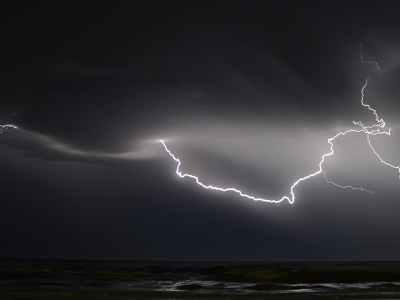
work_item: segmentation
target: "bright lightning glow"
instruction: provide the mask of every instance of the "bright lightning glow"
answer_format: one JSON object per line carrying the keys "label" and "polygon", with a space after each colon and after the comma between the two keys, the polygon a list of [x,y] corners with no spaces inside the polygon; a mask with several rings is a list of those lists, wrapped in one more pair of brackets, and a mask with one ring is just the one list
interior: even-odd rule
{"label": "bright lightning glow", "polygon": [[365,191],[371,193],[377,193],[361,187],[345,186],[340,185],[329,180],[322,168],[322,165],[327,157],[334,155],[333,142],[337,137],[345,135],[352,132],[355,133],[366,133],[368,143],[373,152],[383,164],[384,164],[399,171],[399,180],[400,178],[400,166],[395,166],[384,161],[372,145],[370,139],[370,135],[379,135],[383,134],[390,135],[390,129],[387,131],[380,131],[385,127],[386,123],[381,119],[379,117],[375,109],[371,108],[370,105],[364,103],[364,91],[367,86],[372,74],[380,69],[379,65],[375,62],[369,61],[364,61],[363,57],[362,46],[366,41],[362,41],[359,45],[361,53],[360,60],[361,58],[361,63],[374,65],[376,68],[369,74],[361,91],[361,104],[374,113],[377,124],[366,126],[360,121],[357,122],[353,121],[353,124],[362,127],[358,130],[352,129],[342,132],[337,133],[336,135],[328,139],[327,141],[330,145],[330,152],[322,155],[318,171],[315,172],[299,179],[291,186],[290,191],[291,196],[284,196],[277,200],[271,200],[248,195],[234,188],[221,188],[210,185],[206,185],[199,181],[199,178],[193,175],[187,174],[182,174],[179,169],[181,165],[180,160],[172,154],[163,141],[160,141],[163,145],[166,151],[178,164],[176,170],[176,172],[181,178],[188,177],[196,180],[197,184],[205,188],[224,192],[231,191],[237,193],[241,196],[251,199],[255,201],[260,201],[274,203],[279,203],[286,200],[293,205],[295,198],[294,188],[301,182],[322,173],[327,182],[343,189],[348,188],[355,190]]}
{"label": "bright lightning glow", "polygon": [[17,129],[17,127],[13,125],[8,124],[6,125],[0,125],[0,133],[2,133],[10,129]]}

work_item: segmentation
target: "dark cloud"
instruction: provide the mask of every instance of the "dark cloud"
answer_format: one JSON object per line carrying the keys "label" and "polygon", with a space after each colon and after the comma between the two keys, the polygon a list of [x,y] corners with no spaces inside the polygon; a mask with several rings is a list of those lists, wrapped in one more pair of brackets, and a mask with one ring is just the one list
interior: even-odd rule
{"label": "dark cloud", "polygon": [[400,244],[393,239],[398,230],[398,171],[383,165],[368,146],[365,134],[350,134],[335,141],[335,155],[326,159],[324,166],[328,179],[342,185],[360,186],[378,192],[374,194],[339,188],[327,183],[323,176],[317,176],[296,186],[296,201],[293,205],[283,202],[278,205],[252,201],[235,195],[202,189],[189,178],[181,179],[174,174],[177,165],[164,150],[159,140],[163,139],[182,163],[182,171],[197,175],[203,183],[226,187],[234,186],[251,195],[274,199],[290,194],[290,186],[299,178],[317,171],[322,154],[330,151],[327,139],[340,131],[355,128],[351,121],[375,122],[373,114],[360,105],[361,89],[374,66],[361,64],[359,43],[369,37],[363,48],[365,59],[379,62],[382,71],[373,74],[365,93],[365,101],[377,109],[392,130],[390,135],[370,137],[374,147],[391,164],[400,165],[396,150],[400,147],[398,115],[399,43],[396,36],[399,26],[396,5],[372,5],[361,2],[324,2],[271,1],[249,4],[243,2],[206,6],[200,2],[187,5],[176,2],[130,5],[68,4],[51,6],[7,7],[7,16],[1,20],[5,33],[3,40],[0,124],[13,123],[20,129],[0,134],[1,225],[3,240],[0,256],[72,257],[134,259],[271,260],[396,259]]}

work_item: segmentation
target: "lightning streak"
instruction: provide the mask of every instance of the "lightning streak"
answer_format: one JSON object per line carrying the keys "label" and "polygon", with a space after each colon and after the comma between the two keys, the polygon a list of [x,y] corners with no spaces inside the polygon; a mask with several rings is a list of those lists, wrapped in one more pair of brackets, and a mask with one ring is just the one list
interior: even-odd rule
{"label": "lightning streak", "polygon": [[[390,167],[398,170],[399,172],[399,180],[400,178],[400,168],[399,166],[395,166],[384,161],[381,157],[376,151],[374,147],[372,146],[368,133],[367,138],[369,145],[373,151],[374,153],[379,159],[382,163]],[[389,132],[382,132],[382,134],[386,134],[390,135],[390,129]]]}
{"label": "lightning streak", "polygon": [[345,186],[340,185],[329,180],[322,168],[322,164],[324,163],[326,158],[334,154],[333,142],[337,137],[345,135],[349,133],[366,133],[368,143],[373,152],[383,164],[384,164],[399,171],[399,180],[400,178],[400,168],[384,161],[378,153],[377,153],[370,140],[370,135],[390,135],[390,129],[386,131],[381,131],[385,126],[386,124],[383,119],[380,119],[376,110],[369,105],[364,103],[364,92],[373,73],[381,70],[377,62],[367,61],[363,60],[362,44],[367,41],[362,41],[359,45],[361,53],[360,60],[361,58],[361,63],[374,65],[376,69],[370,72],[361,90],[361,104],[369,110],[375,115],[376,124],[370,126],[366,126],[360,121],[357,122],[353,121],[353,124],[361,127],[361,129],[352,129],[342,132],[337,133],[336,135],[328,139],[327,141],[330,145],[330,152],[322,155],[318,171],[317,171],[299,179],[290,187],[290,196],[284,196],[277,200],[272,200],[251,196],[242,192],[234,188],[222,188],[204,184],[196,176],[188,174],[182,174],[180,170],[181,162],[178,158],[174,156],[163,141],[160,141],[163,145],[166,151],[178,164],[176,170],[176,174],[182,178],[188,177],[194,179],[198,184],[204,188],[225,192],[231,191],[237,193],[241,196],[252,200],[273,203],[279,203],[285,200],[292,204],[295,202],[295,196],[294,189],[299,183],[322,173],[327,182],[343,189],[348,188],[355,190],[365,191],[371,193],[376,193],[376,192],[368,190],[362,187],[354,187],[349,185]]}
{"label": "lightning streak", "polygon": [[6,125],[0,125],[0,133],[2,133],[10,129],[17,129],[17,127],[13,125],[8,124]]}

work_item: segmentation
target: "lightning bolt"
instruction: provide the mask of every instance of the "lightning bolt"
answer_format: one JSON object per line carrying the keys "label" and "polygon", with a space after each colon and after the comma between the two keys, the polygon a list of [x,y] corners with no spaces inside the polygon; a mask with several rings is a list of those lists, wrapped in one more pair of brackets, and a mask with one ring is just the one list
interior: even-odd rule
{"label": "lightning bolt", "polygon": [[2,133],[10,129],[17,129],[17,127],[13,125],[8,124],[6,125],[0,125],[0,133]]}
{"label": "lightning bolt", "polygon": [[359,43],[361,63],[375,65],[375,70],[370,72],[361,90],[361,104],[369,110],[375,115],[376,124],[369,126],[364,125],[361,121],[357,122],[353,121],[353,124],[361,127],[361,129],[352,129],[342,132],[337,133],[336,135],[328,139],[327,141],[330,145],[330,152],[322,155],[318,171],[312,173],[297,180],[290,188],[290,196],[284,196],[277,200],[273,200],[256,197],[246,194],[235,188],[222,188],[202,183],[196,175],[184,174],[180,171],[181,162],[167,147],[163,140],[160,141],[164,147],[166,152],[177,162],[176,174],[182,178],[188,177],[194,179],[196,183],[206,189],[210,189],[225,192],[229,192],[229,191],[237,193],[241,196],[252,200],[273,203],[279,203],[286,200],[291,204],[293,204],[295,200],[294,188],[301,182],[311,178],[320,174],[322,174],[327,182],[343,189],[350,188],[350,189],[363,191],[371,193],[376,193],[375,191],[371,191],[362,187],[354,187],[350,185],[344,186],[340,185],[329,180],[322,168],[322,164],[324,163],[326,158],[334,154],[334,148],[333,141],[340,136],[343,136],[349,133],[365,133],[366,135],[369,146],[381,162],[386,165],[399,171],[399,180],[400,178],[400,168],[384,161],[380,155],[377,152],[373,146],[370,139],[370,135],[390,135],[390,129],[386,131],[382,130],[386,125],[383,119],[379,118],[377,111],[368,104],[364,103],[364,92],[373,73],[378,72],[380,68],[377,62],[369,61],[365,61],[363,58],[362,45],[369,40],[368,39]]}

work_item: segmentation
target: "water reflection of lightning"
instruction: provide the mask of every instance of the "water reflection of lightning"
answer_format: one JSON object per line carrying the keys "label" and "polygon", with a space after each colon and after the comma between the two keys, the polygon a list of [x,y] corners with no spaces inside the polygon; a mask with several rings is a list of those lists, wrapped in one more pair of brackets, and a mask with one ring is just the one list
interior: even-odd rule
{"label": "water reflection of lightning", "polygon": [[334,154],[333,142],[337,137],[345,135],[352,132],[355,133],[366,133],[368,143],[373,152],[383,164],[384,164],[399,171],[399,180],[400,178],[400,167],[388,163],[383,160],[372,145],[370,138],[370,135],[379,135],[383,134],[390,135],[390,129],[386,131],[382,130],[386,124],[382,119],[380,119],[375,109],[371,108],[370,105],[364,103],[364,91],[367,86],[372,74],[375,72],[380,70],[378,63],[370,61],[365,61],[363,58],[362,46],[365,41],[364,41],[359,44],[361,54],[360,58],[362,63],[374,65],[376,68],[368,76],[361,90],[361,104],[374,113],[377,124],[366,126],[360,121],[357,122],[353,121],[353,124],[361,127],[361,129],[352,129],[338,133],[327,141],[330,145],[330,151],[322,156],[319,165],[319,170],[313,173],[299,179],[290,188],[291,196],[284,196],[277,200],[271,200],[248,195],[234,188],[221,188],[210,185],[206,185],[199,181],[199,178],[193,175],[187,174],[182,174],[179,169],[181,165],[180,160],[173,155],[162,140],[160,141],[163,145],[166,151],[178,164],[176,170],[176,172],[181,178],[188,177],[196,180],[197,184],[205,188],[224,192],[231,191],[237,193],[241,196],[251,199],[255,201],[260,201],[274,203],[279,203],[285,200],[292,204],[295,200],[294,188],[301,182],[322,173],[327,182],[341,188],[349,188],[355,190],[365,191],[371,193],[376,193],[361,187],[345,186],[340,185],[329,180],[328,179],[325,172],[323,171],[322,166],[326,158]]}
{"label": "water reflection of lightning", "polygon": [[13,125],[8,124],[6,125],[0,125],[0,133],[2,133],[10,129],[17,129],[17,127]]}

